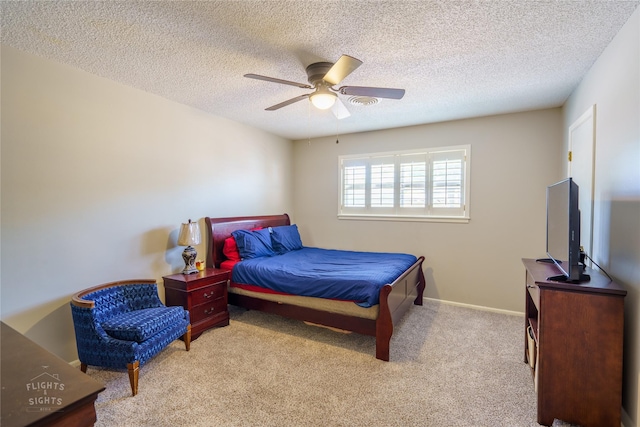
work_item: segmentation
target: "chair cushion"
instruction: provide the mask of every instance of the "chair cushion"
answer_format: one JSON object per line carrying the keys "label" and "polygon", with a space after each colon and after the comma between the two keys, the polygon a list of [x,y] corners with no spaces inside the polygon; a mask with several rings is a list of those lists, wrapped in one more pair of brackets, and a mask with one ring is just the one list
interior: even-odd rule
{"label": "chair cushion", "polygon": [[140,343],[162,331],[171,325],[178,323],[185,318],[185,310],[179,306],[173,306],[171,307],[162,307],[142,309],[116,315],[105,321],[101,325],[106,333],[115,338],[128,341],[135,341]]}

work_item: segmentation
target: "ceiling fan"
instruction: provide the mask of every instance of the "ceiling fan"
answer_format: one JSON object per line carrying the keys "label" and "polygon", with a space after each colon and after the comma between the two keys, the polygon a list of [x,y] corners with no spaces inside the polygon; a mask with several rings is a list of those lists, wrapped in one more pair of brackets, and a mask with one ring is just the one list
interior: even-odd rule
{"label": "ceiling fan", "polygon": [[362,61],[347,55],[342,55],[336,63],[324,62],[313,63],[306,67],[306,71],[309,84],[300,83],[254,74],[245,74],[244,77],[295,86],[304,89],[315,89],[312,93],[301,95],[267,108],[266,111],[274,111],[304,99],[309,98],[313,105],[320,109],[327,109],[331,108],[335,116],[340,120],[351,115],[336,94],[378,98],[400,99],[405,95],[405,90],[401,89],[355,86],[343,86],[339,88],[333,88],[361,65]]}

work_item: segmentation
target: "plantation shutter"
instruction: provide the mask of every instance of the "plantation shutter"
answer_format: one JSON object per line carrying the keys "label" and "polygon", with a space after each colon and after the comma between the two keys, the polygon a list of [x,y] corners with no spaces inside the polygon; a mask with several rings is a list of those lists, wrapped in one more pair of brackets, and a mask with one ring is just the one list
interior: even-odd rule
{"label": "plantation shutter", "polygon": [[358,210],[366,208],[367,167],[366,162],[362,159],[346,159],[342,161],[342,208],[355,208]]}
{"label": "plantation shutter", "polygon": [[465,168],[466,154],[464,150],[457,150],[453,151],[448,151],[431,153],[430,157],[431,171],[431,212],[436,215],[457,216],[463,216],[465,212]]}
{"label": "plantation shutter", "polygon": [[[371,179],[370,180],[371,208],[393,208],[395,204],[395,161],[393,157],[375,157],[370,160]],[[374,209],[379,212],[382,209]]]}
{"label": "plantation shutter", "polygon": [[425,219],[430,219],[460,222],[468,222],[469,173],[470,145],[451,147],[344,156],[338,157],[340,169],[340,199],[338,216],[346,218]]}
{"label": "plantation shutter", "polygon": [[426,206],[427,174],[426,176],[427,166],[427,158],[426,154],[414,154],[400,156],[400,178],[399,183],[400,191],[399,206],[401,209],[405,208],[424,209]]}

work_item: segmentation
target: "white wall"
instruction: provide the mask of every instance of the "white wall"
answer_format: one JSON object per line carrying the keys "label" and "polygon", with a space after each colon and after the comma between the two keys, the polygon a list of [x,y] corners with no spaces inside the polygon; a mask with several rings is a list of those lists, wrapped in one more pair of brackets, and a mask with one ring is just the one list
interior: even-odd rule
{"label": "white wall", "polygon": [[567,101],[564,108],[564,146],[568,146],[568,128],[589,106],[596,105],[596,150],[594,210],[594,247],[592,257],[629,292],[625,300],[624,385],[623,402],[626,427],[638,426],[640,421],[640,410],[638,386],[640,382],[640,54],[640,8],[632,16],[592,67],[581,83]]}
{"label": "white wall", "polygon": [[[562,122],[561,109],[552,109],[341,136],[337,145],[335,137],[298,141],[294,144],[294,206],[304,245],[358,250],[399,251],[425,256],[426,297],[519,312],[524,312],[524,269],[520,259],[542,257],[545,251],[546,186],[559,179],[562,159]],[[338,201],[338,155],[377,152],[459,144],[471,144],[471,221],[467,224],[341,220],[337,219]]]}
{"label": "white wall", "polygon": [[2,46],[2,100],[1,311],[3,321],[69,362],[77,358],[69,302],[72,294],[82,289],[110,281],[132,278],[152,278],[160,280],[163,275],[179,272],[184,265],[181,256],[183,248],[176,245],[179,224],[189,219],[201,221],[203,243],[196,248],[201,256],[205,255],[205,230],[202,217],[283,213],[292,211],[291,195],[292,145],[289,141],[81,71],[6,47]]}

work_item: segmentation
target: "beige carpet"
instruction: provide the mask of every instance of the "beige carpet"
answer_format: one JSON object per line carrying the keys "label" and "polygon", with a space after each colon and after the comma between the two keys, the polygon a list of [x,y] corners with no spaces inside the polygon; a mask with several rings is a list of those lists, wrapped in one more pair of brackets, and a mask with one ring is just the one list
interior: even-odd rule
{"label": "beige carpet", "polygon": [[[536,426],[536,402],[531,374],[523,360],[524,320],[520,317],[475,310],[428,301],[422,307],[414,306],[397,328],[391,342],[391,362],[375,360],[375,338],[353,334],[344,334],[267,314],[231,307],[230,326],[207,331],[191,344],[191,352],[185,352],[183,342],[177,341],[141,368],[138,395],[132,398],[126,373],[89,368],[87,373],[107,386],[96,402],[98,426],[363,426],[369,427],[386,426],[478,426],[497,427]],[[567,426],[557,420],[554,426]]]}

